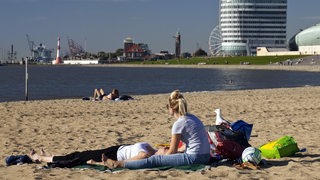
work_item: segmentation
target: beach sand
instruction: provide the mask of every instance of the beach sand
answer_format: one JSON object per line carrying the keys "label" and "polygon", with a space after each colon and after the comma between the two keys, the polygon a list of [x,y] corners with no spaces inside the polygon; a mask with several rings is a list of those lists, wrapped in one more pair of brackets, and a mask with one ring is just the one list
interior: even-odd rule
{"label": "beach sand", "polygon": [[200,172],[188,172],[176,170],[158,171],[125,170],[116,173],[100,172],[95,170],[63,169],[59,168],[51,169],[41,169],[44,164],[34,164],[14,165],[6,168],[4,158],[11,155],[29,154],[31,148],[39,150],[43,148],[53,154],[59,155],[79,151],[102,148],[112,145],[145,141],[153,145],[159,143],[166,143],[170,141],[171,126],[175,120],[168,115],[165,107],[170,91],[166,94],[134,96],[135,100],[114,102],[110,101],[83,101],[79,99],[73,99],[9,102],[0,102],[0,143],[1,147],[0,156],[2,160],[0,164],[0,179],[147,179],[195,179],[199,180],[215,178],[220,179],[320,179],[320,140],[319,122],[320,112],[320,87],[303,87],[299,88],[253,90],[183,93],[188,102],[190,112],[196,115],[207,125],[213,125],[215,121],[214,109],[220,108],[224,118],[230,121],[243,120],[254,125],[250,144],[256,147],[286,135],[292,136],[297,140],[299,148],[307,148],[306,152],[300,153],[293,157],[285,157],[280,159],[266,160],[270,163],[259,170],[239,170],[231,166],[222,165]]}

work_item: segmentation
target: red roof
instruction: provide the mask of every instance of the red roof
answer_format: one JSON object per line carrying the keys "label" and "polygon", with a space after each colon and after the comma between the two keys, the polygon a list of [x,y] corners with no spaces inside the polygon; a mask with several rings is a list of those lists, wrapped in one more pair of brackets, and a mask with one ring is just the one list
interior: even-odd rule
{"label": "red roof", "polygon": [[129,48],[126,53],[138,53],[136,52],[140,53],[144,53],[145,51],[137,44],[133,44],[135,45],[131,45],[133,46]]}

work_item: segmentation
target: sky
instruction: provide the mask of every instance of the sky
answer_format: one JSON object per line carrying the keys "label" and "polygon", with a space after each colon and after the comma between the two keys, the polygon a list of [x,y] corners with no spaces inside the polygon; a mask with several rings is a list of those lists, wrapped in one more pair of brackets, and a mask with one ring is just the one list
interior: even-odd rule
{"label": "sky", "polygon": [[[211,30],[218,24],[219,6],[218,0],[0,0],[0,51],[1,55],[0,58],[5,57],[12,44],[18,55],[18,59],[30,55],[28,43],[26,35],[38,45],[42,42],[47,48],[56,49],[58,35],[61,39],[61,52],[65,54],[68,50],[67,41],[68,37],[78,43],[89,52],[96,53],[100,51],[109,52],[113,52],[120,48],[123,48],[123,40],[128,37],[132,37],[135,43],[147,43],[153,54],[165,50],[174,53],[174,36],[178,30],[181,34],[182,52],[188,52],[192,53],[201,48],[208,52],[208,42]],[[320,22],[320,0],[288,0],[287,19],[287,38],[290,38],[301,29],[304,29]]]}

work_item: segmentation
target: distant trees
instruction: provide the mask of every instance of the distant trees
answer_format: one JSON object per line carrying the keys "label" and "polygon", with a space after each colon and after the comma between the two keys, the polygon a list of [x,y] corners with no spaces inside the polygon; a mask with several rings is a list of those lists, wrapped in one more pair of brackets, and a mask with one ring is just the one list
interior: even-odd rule
{"label": "distant trees", "polygon": [[114,52],[108,52],[100,51],[97,53],[97,57],[101,60],[105,60],[114,59],[118,57],[118,56],[122,56],[123,54],[123,49],[121,48],[119,49],[118,49]]}
{"label": "distant trees", "polygon": [[207,56],[207,52],[206,52],[202,49],[200,48],[194,52],[194,56],[196,57],[203,56]]}

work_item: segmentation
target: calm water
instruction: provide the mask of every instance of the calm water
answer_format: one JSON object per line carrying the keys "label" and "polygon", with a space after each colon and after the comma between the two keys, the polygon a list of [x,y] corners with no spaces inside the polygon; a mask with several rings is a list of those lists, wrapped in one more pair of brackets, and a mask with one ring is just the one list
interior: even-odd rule
{"label": "calm water", "polygon": [[[184,92],[201,91],[231,90],[248,89],[277,88],[287,87],[316,86],[320,86],[320,73],[311,72],[278,71],[262,70],[216,69],[194,68],[161,68],[155,67],[151,68],[135,67],[95,67],[73,66],[34,66],[28,65],[29,79],[28,87],[29,91],[29,100],[46,99],[71,98],[81,98],[85,96],[92,96],[93,88],[103,88],[108,91],[115,87],[119,89],[120,94],[135,95],[147,94],[168,93],[175,89],[179,89]],[[0,66],[0,79],[1,83],[0,90],[0,101],[16,101],[25,99],[25,66]]]}

